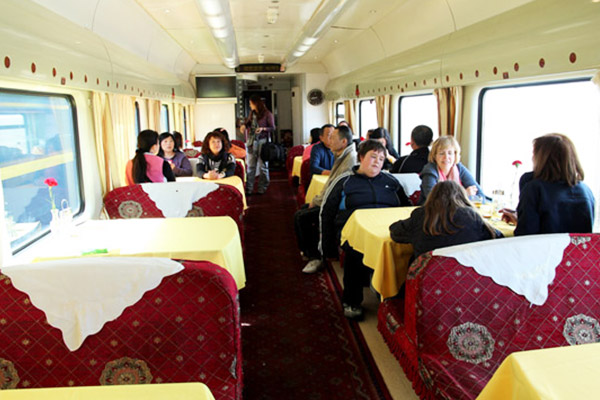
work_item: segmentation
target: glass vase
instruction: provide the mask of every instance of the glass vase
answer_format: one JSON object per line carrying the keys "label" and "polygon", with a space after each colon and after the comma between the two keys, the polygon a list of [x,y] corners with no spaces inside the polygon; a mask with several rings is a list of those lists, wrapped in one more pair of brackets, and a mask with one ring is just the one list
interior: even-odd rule
{"label": "glass vase", "polygon": [[50,231],[55,234],[59,233],[61,229],[61,222],[59,212],[59,210],[55,208],[51,210],[51,215],[52,217],[50,223]]}

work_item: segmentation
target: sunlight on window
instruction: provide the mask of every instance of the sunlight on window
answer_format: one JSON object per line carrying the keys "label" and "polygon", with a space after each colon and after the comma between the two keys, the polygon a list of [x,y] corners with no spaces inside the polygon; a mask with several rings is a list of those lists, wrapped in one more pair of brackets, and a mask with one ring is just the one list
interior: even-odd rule
{"label": "sunlight on window", "polygon": [[376,106],[375,102],[372,98],[371,100],[364,100],[360,101],[359,105],[360,137],[366,138],[368,129],[375,129],[378,127],[376,111]]}
{"label": "sunlight on window", "polygon": [[[482,99],[481,162],[481,183],[487,194],[496,189],[503,189],[508,194],[514,190],[514,199],[518,201],[518,181],[523,172],[532,171],[532,139],[548,133],[561,133],[567,135],[575,144],[585,175],[585,183],[591,188],[596,200],[596,221],[595,230],[598,230],[598,202],[600,198],[600,158],[597,153],[600,148],[600,90],[590,81],[571,82],[492,89],[485,91]],[[523,164],[517,171],[512,164],[516,160],[522,160]]]}
{"label": "sunlight on window", "polygon": [[411,147],[405,144],[411,140],[411,133],[414,128],[419,125],[427,125],[433,130],[433,140],[437,139],[438,135],[438,120],[437,101],[433,93],[428,95],[404,96],[399,99],[399,132],[398,149],[400,155],[406,155],[413,151]]}
{"label": "sunlight on window", "polygon": [[17,93],[0,91],[0,172],[4,197],[4,212],[12,250],[16,251],[42,235],[48,230],[51,218],[52,199],[48,187],[44,182],[47,178],[54,178],[58,184],[52,188],[52,197],[57,208],[69,206],[74,213],[79,212],[83,203],[79,183],[78,154],[74,121],[74,108],[69,96]]}

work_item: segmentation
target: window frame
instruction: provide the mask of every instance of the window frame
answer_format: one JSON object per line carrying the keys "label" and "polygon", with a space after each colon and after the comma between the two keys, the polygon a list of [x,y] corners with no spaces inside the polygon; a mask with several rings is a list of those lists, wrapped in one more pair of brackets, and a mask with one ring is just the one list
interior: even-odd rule
{"label": "window frame", "polygon": [[554,79],[546,81],[542,81],[525,83],[518,83],[506,85],[491,86],[487,86],[480,89],[478,97],[477,112],[477,134],[476,157],[476,166],[475,170],[476,174],[476,181],[481,183],[482,165],[482,158],[483,138],[482,134],[483,122],[483,102],[485,95],[488,91],[500,89],[511,89],[527,87],[544,86],[591,81],[592,76],[587,77],[583,77],[568,79],[564,79],[560,80]]}
{"label": "window frame", "polygon": [[[65,93],[45,92],[7,88],[0,87],[0,93],[4,93],[36,97],[57,97],[65,99],[71,110],[71,119],[73,130],[74,149],[76,153],[74,157],[75,165],[78,172],[78,177],[77,181],[78,189],[77,193],[80,200],[78,210],[72,210],[74,218],[82,215],[86,208],[86,200],[83,179],[83,169],[81,153],[81,145],[79,135],[78,116],[76,103],[73,96]],[[8,244],[12,254],[14,256],[25,249],[51,233],[49,228],[30,240],[23,243],[14,249]],[[3,206],[1,211],[5,211]]]}
{"label": "window frame", "polygon": [[[168,104],[161,104],[161,129],[164,129],[163,132],[171,132],[170,127],[169,107]],[[166,128],[165,130],[163,126],[162,128],[162,118],[164,112],[166,115],[166,119],[165,117],[166,123]]]}
{"label": "window frame", "polygon": [[[345,108],[344,102],[336,102],[335,105],[335,124],[336,126],[340,124],[338,123],[343,120],[345,120]],[[344,108],[344,111],[341,115],[339,112],[339,107],[340,107]]]}

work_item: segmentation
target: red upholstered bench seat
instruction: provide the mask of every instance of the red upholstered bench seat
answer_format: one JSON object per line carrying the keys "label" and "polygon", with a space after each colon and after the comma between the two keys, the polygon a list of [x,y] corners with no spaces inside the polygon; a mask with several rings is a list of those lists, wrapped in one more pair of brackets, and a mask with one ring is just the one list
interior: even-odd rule
{"label": "red upholstered bench seat", "polygon": [[496,284],[491,278],[480,275],[472,268],[461,265],[456,259],[426,254],[418,258],[411,266],[407,278],[405,299],[389,299],[380,304],[377,327],[421,398],[475,399],[503,360],[512,352],[571,345],[600,341],[600,238],[600,234],[572,234],[568,245],[564,251],[562,260],[556,268],[554,281],[548,286],[548,298],[542,306],[533,305],[524,297],[503,286]]}
{"label": "red upholstered bench seat", "polygon": [[17,388],[110,385],[144,383],[203,382],[208,386],[216,399],[241,399],[242,383],[242,361],[239,307],[235,282],[228,272],[213,263],[183,261],[184,270],[164,278],[158,287],[145,293],[137,303],[125,309],[117,319],[107,323],[97,334],[87,337],[80,348],[73,352],[69,351],[62,339],[61,332],[47,323],[44,313],[32,305],[28,295],[15,289],[7,276],[0,274],[0,340],[3,344],[0,349],[0,389]]}

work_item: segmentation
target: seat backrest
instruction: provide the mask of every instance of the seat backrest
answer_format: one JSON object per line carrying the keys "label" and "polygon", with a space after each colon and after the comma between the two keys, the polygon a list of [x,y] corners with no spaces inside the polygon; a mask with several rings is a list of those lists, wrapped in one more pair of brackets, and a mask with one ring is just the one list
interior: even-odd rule
{"label": "seat backrest", "polygon": [[562,262],[555,268],[556,276],[548,288],[548,298],[542,306],[532,305],[526,298],[461,264],[454,259],[426,254],[418,258],[411,266],[406,283],[405,322],[406,333],[417,349],[418,357],[434,386],[433,392],[438,390],[449,398],[475,398],[504,359],[512,352],[585,343],[600,340],[600,275],[600,234],[570,234],[571,241],[564,252]]}
{"label": "seat backrest", "polygon": [[244,142],[239,140],[233,139],[232,138],[231,143],[234,144],[239,147],[245,150],[246,150],[246,146]]}
{"label": "seat backrest", "polygon": [[289,174],[290,173],[291,173],[293,167],[293,163],[294,157],[298,156],[302,156],[302,155],[304,151],[304,146],[302,145],[297,145],[289,149],[286,160],[286,168]]}
{"label": "seat backrest", "polygon": [[[141,185],[133,185],[114,189],[107,194],[104,199],[104,206],[110,219],[135,218],[164,218],[164,215],[154,202],[143,189]],[[189,217],[214,216],[230,216],[236,223],[243,243],[243,198],[237,189],[229,185],[220,184],[217,189],[193,203],[191,208],[187,215]],[[160,185],[160,183],[156,183],[152,185]]]}
{"label": "seat backrest", "polygon": [[118,318],[105,324],[99,332],[86,338],[79,350],[70,352],[64,343],[59,330],[47,324],[45,314],[31,303],[28,295],[15,289],[7,276],[0,274],[0,339],[3,345],[0,351],[0,363],[3,378],[0,389],[19,388],[108,385],[146,383],[165,383],[202,381],[208,386],[216,399],[241,399],[242,381],[242,361],[239,307],[235,282],[227,271],[209,262],[183,261],[184,270],[164,278],[158,287],[145,293],[139,301],[124,310]]}
{"label": "seat backrest", "polygon": [[244,181],[244,184],[246,180],[246,176],[244,172],[244,167],[242,162],[238,160],[236,160],[236,165],[234,175],[239,176],[243,183]]}
{"label": "seat backrest", "polygon": [[312,176],[310,172],[310,159],[303,161],[301,167],[301,175],[300,179],[301,183],[304,188],[305,192],[307,191],[310,184],[310,181]]}

